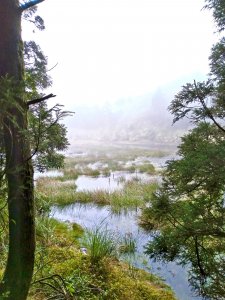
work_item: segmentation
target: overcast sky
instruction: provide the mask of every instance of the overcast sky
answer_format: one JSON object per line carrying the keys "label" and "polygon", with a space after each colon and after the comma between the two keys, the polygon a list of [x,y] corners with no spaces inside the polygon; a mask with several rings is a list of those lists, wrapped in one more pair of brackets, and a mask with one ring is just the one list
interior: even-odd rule
{"label": "overcast sky", "polygon": [[51,73],[54,83],[50,91],[58,95],[57,101],[65,104],[67,109],[72,109],[74,105],[89,104],[93,105],[146,95],[170,83],[184,78],[190,80],[208,73],[208,58],[213,41],[215,28],[212,22],[211,13],[205,10],[201,11],[204,4],[204,0],[54,0],[46,0],[39,5],[39,13],[45,20],[46,30],[32,35],[28,30],[29,24],[24,24],[23,29],[24,39],[36,39],[45,53],[49,58],[49,68],[58,63]]}

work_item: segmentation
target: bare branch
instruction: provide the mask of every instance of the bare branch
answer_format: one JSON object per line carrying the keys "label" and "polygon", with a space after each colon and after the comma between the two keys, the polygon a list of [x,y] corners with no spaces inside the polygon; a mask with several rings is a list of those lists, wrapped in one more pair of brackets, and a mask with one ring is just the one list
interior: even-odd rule
{"label": "bare branch", "polygon": [[21,11],[22,12],[27,9],[32,7],[33,6],[34,6],[44,1],[45,0],[30,0],[30,1],[20,5],[20,7],[19,7]]}
{"label": "bare branch", "polygon": [[31,100],[27,102],[28,107],[31,105],[33,105],[41,102],[46,100],[50,98],[56,97],[56,95],[55,95],[51,93],[51,94],[45,96],[41,98]]}
{"label": "bare branch", "polygon": [[195,247],[195,252],[197,260],[197,264],[201,275],[203,280],[204,280],[207,275],[204,270],[201,263],[200,255],[198,245],[198,240],[197,236],[194,237]]}

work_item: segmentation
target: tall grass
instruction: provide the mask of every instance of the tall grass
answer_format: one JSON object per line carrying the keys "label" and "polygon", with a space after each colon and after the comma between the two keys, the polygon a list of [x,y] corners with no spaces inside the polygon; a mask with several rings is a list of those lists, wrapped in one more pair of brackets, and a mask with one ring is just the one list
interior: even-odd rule
{"label": "tall grass", "polygon": [[75,192],[75,198],[77,202],[86,203],[92,202],[98,205],[110,205],[113,212],[119,212],[124,209],[134,209],[139,208],[144,206],[146,202],[151,196],[158,186],[156,182],[147,183],[133,179],[124,183],[123,189],[110,192],[104,190],[86,191]]}
{"label": "tall grass", "polygon": [[66,168],[64,169],[63,170],[63,174],[62,179],[63,177],[64,181],[69,180],[76,180],[80,174],[79,174],[78,170],[77,170],[74,168]]}
{"label": "tall grass", "polygon": [[114,192],[110,194],[110,203],[111,207],[114,212],[118,212],[122,210],[123,209],[133,209],[143,207],[145,204],[146,200],[150,198],[152,194],[156,189],[158,185],[156,182],[146,183],[147,182],[138,181],[134,179],[135,180],[130,180],[125,182],[123,189],[120,191],[114,191]]}
{"label": "tall grass", "polygon": [[59,205],[63,206],[77,202],[84,203],[93,203],[99,205],[110,205],[113,212],[119,212],[124,209],[135,209],[139,207],[143,207],[145,203],[151,196],[152,192],[154,192],[158,185],[156,182],[143,182],[139,180],[134,179],[124,182],[124,185],[122,189],[111,192],[105,190],[83,191],[76,191],[76,187],[74,181],[67,181],[63,182],[58,180],[54,178],[43,177],[38,179],[36,186],[37,192],[42,194],[48,201],[50,205]]}
{"label": "tall grass", "polygon": [[81,239],[81,244],[85,247],[86,247],[90,256],[90,260],[92,264],[98,264],[103,258],[108,257],[117,257],[117,245],[114,238],[112,233],[106,229],[102,229],[101,227],[94,228],[96,229],[86,231],[82,240]]}
{"label": "tall grass", "polygon": [[63,205],[70,204],[74,202],[75,202],[75,192],[76,186],[74,182],[68,181],[63,182],[58,180],[54,178],[44,177],[37,179],[36,186],[37,192],[42,194],[46,199],[48,199],[49,204],[54,205]]}

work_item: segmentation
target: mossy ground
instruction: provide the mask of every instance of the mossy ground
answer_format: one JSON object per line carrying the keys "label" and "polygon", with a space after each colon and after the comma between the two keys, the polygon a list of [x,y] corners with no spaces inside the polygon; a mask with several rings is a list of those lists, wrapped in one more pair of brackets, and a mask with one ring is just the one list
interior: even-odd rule
{"label": "mossy ground", "polygon": [[[30,300],[43,300],[55,296],[55,299],[80,299],[87,300],[91,299],[124,300],[128,299],[131,300],[171,300],[175,299],[174,295],[170,288],[162,282],[159,278],[144,271],[135,268],[112,257],[105,257],[95,264],[92,263],[89,254],[83,254],[80,247],[78,238],[82,235],[83,231],[79,225],[65,224],[59,222],[53,219],[49,219],[48,230],[51,234],[48,237],[44,234],[38,236],[35,271],[29,297]],[[60,298],[56,297],[61,294]]]}

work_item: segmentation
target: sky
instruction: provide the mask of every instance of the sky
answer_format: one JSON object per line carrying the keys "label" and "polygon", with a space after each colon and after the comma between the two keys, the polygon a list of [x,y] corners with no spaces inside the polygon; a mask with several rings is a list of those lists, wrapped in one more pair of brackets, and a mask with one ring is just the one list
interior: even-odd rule
{"label": "sky", "polygon": [[37,41],[49,59],[49,68],[57,65],[50,73],[53,79],[53,85],[49,91],[57,95],[57,101],[65,105],[66,109],[72,109],[77,105],[101,105],[105,103],[112,103],[120,100],[143,96],[151,93],[160,88],[171,83],[181,82],[182,78],[186,81],[201,78],[209,72],[208,61],[212,44],[216,41],[215,29],[210,12],[203,10],[204,0],[60,0],[46,0],[39,5],[38,13],[43,17],[46,27],[45,31],[32,33],[28,22],[23,23],[23,39],[33,39]]}

